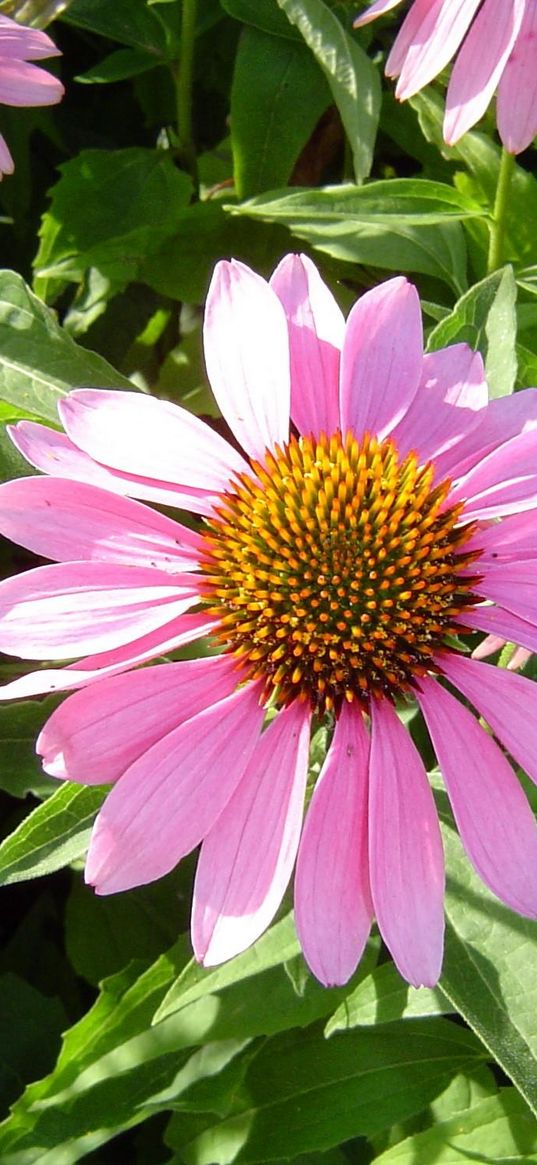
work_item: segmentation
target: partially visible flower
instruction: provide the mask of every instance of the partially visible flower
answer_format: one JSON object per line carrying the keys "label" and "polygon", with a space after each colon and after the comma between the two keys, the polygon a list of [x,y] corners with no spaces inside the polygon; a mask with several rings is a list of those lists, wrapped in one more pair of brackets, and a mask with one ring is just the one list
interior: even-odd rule
{"label": "partially visible flower", "polygon": [[[501,637],[493,635],[488,635],[472,652],[472,658],[477,660],[484,659],[493,654],[506,648],[507,644],[505,639]],[[510,670],[516,670],[523,667],[531,657],[532,653],[530,650],[520,647],[513,646],[512,652],[505,666]]]}
{"label": "partially visible flower", "polygon": [[[458,52],[447,90],[444,137],[449,145],[455,144],[483,115],[495,92],[497,96],[496,118],[500,137],[507,151],[516,154],[527,148],[537,134],[537,0],[413,0],[387,61],[386,74],[398,78],[396,95],[401,101],[411,97],[436,77]],[[366,24],[397,6],[401,0],[378,0],[355,21],[355,27]]]}
{"label": "partially visible flower", "polygon": [[[435,804],[421,757],[397,713],[397,702],[417,701],[426,720],[465,849],[484,882],[510,907],[533,918],[537,913],[537,832],[530,807],[504,752],[452,689],[466,698],[517,762],[537,781],[536,685],[518,674],[477,662],[458,651],[455,637],[479,629],[537,649],[537,389],[489,401],[481,358],[463,343],[424,355],[418,295],[404,278],[394,278],[362,296],[346,321],[310,259],[289,255],[267,283],[239,262],[219,263],[208,294],[204,352],[213,392],[235,441],[231,443],[182,408],[137,393],[86,389],[73,392],[58,405],[65,433],[23,421],[12,431],[16,446],[44,474],[0,485],[0,530],[15,541],[57,563],[32,569],[0,586],[0,648],[28,659],[85,659],[28,674],[3,688],[2,699],[79,687],[51,716],[37,742],[46,772],[58,778],[113,785],[93,829],[85,877],[102,894],[158,879],[201,842],[191,926],[197,959],[210,966],[243,951],[263,932],[280,904],[295,865],[296,924],[307,962],[323,984],[345,983],[364,949],[373,915],[401,973],[413,984],[435,984],[442,962],[444,862]],[[334,734],[302,828],[310,730],[325,716]],[[220,655],[131,670],[206,634]],[[133,499],[191,510],[200,519],[195,531]],[[267,700],[278,714],[264,727]]]}
{"label": "partially visible flower", "polygon": [[[45,32],[21,25],[7,17],[0,15],[0,104],[17,107],[49,106],[58,103],[64,94],[64,88],[60,81],[45,70],[29,62],[62,54]],[[12,173],[14,168],[13,160],[4,138],[0,134],[0,176]]]}

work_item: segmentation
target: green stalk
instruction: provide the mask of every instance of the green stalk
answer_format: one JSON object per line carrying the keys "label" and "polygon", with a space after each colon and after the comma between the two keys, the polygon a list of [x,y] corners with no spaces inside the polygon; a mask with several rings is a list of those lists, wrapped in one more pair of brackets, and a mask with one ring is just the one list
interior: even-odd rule
{"label": "green stalk", "polygon": [[504,240],[508,214],[508,205],[510,188],[515,162],[514,156],[503,149],[500,163],[490,235],[487,270],[489,274],[496,270],[502,265]]}
{"label": "green stalk", "polygon": [[177,130],[179,142],[179,153],[185,169],[191,174],[197,190],[198,181],[196,152],[193,139],[192,120],[192,89],[196,18],[198,0],[182,0],[181,44],[176,81],[177,103]]}

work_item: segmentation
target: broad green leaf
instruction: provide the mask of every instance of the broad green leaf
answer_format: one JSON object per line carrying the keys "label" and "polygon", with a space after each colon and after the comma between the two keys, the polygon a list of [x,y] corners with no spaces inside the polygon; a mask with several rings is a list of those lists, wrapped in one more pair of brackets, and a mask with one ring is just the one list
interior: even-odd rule
{"label": "broad green leaf", "polygon": [[511,1165],[525,1165],[537,1161],[537,1130],[534,1119],[515,1089],[504,1088],[497,1096],[484,1099],[469,1109],[437,1124],[433,1127],[406,1139],[376,1158],[376,1165],[414,1165],[418,1162],[432,1162],[436,1165],[460,1165],[464,1162],[478,1162],[482,1165],[498,1165],[499,1161]]}
{"label": "broad green leaf", "polygon": [[0,276],[0,399],[37,418],[58,422],[57,402],[67,391],[81,385],[89,386],[133,388],[131,383],[117,372],[100,356],[78,346],[58,324],[56,314],[45,306],[30,290],[20,276],[10,271],[1,271]]}
{"label": "broad green leaf", "polygon": [[224,1120],[214,1120],[193,1143],[181,1146],[187,1165],[245,1165],[288,1158],[307,1151],[329,1149],[355,1136],[371,1135],[422,1110],[443,1089],[457,1072],[479,1064],[481,1053],[471,1034],[446,1020],[431,1019],[426,1021],[408,1020],[335,1036],[327,1041],[315,1026],[299,1033],[291,1031],[268,1042],[251,1062],[236,1101],[235,1114]]}
{"label": "broad green leaf", "polygon": [[44,995],[18,975],[8,973],[0,975],[0,1113],[7,1111],[9,1104],[20,1094],[21,1084],[33,1080],[51,1069],[60,1043],[60,1036],[66,1022],[65,1012],[59,1000]]}
{"label": "broad green leaf", "polygon": [[145,1119],[150,1113],[175,1108],[196,1112],[218,1112],[227,1117],[251,1058],[250,1042],[257,1037],[307,1025],[325,1016],[344,992],[329,992],[308,976],[302,992],[298,994],[283,966],[276,966],[247,981],[239,981],[221,992],[201,996],[164,1021],[151,1027],[152,1012],[184,961],[188,942],[183,940],[136,979],[135,963],[103,985],[103,992],[92,1009],[67,1035],[56,1069],[44,1080],[28,1088],[16,1105],[12,1116],[0,1129],[0,1155],[3,1163],[11,1161],[8,1153],[38,1146],[41,1151],[67,1152],[72,1139],[98,1132],[102,1144],[120,1130]]}
{"label": "broad green leaf", "polygon": [[537,944],[537,924],[520,917],[504,906],[487,891],[473,871],[454,830],[446,827],[443,831],[449,877],[446,898],[447,929],[443,971],[440,983],[443,993],[477,1034],[496,1061],[517,1087],[533,1110],[537,1113],[537,979],[535,975]]}
{"label": "broad green leaf", "polygon": [[276,0],[292,25],[296,26],[326,76],[335,103],[339,111],[352,153],[355,179],[359,183],[370,174],[379,117],[381,94],[379,72],[358,44],[345,30],[329,7],[321,0]]}
{"label": "broad green leaf", "polygon": [[36,808],[0,846],[0,885],[7,885],[44,875],[61,868],[83,855],[87,847],[91,826],[104,796],[102,787],[81,787],[70,784],[63,784],[42,804]]}
{"label": "broad green leaf", "polygon": [[40,280],[54,279],[77,281],[93,266],[120,287],[137,279],[144,259],[155,252],[165,239],[172,235],[182,211],[188,204],[192,193],[191,179],[176,167],[167,151],[130,148],[121,150],[86,150],[60,167],[61,177],[53,189],[50,208],[43,218],[40,247],[35,260],[36,287],[39,291]]}
{"label": "broad green leaf", "polygon": [[439,989],[413,988],[404,982],[392,963],[386,963],[372,970],[345,999],[330,1018],[325,1029],[326,1035],[360,1026],[395,1021],[404,1018],[446,1014],[454,1009]]}
{"label": "broad green leaf", "polygon": [[437,276],[461,294],[466,289],[466,248],[459,220],[477,213],[476,204],[446,185],[424,180],[395,179],[371,183],[362,187],[351,185],[291,191],[277,191],[259,196],[237,206],[227,205],[228,213],[281,224],[314,247],[346,262],[366,264],[397,271],[414,271]]}
{"label": "broad green leaf", "polygon": [[32,793],[40,797],[47,797],[57,790],[56,782],[44,773],[35,752],[35,743],[39,732],[48,716],[52,713],[58,702],[56,696],[43,701],[26,701],[0,705],[0,788],[14,796],[23,798]]}
{"label": "broad green leaf", "polygon": [[236,19],[270,34],[280,36],[286,39],[301,40],[300,34],[289,22],[282,11],[274,4],[274,0],[221,0],[222,7],[230,15]]}
{"label": "broad green leaf", "polygon": [[239,199],[246,198],[265,190],[285,185],[301,150],[309,139],[320,117],[331,101],[330,93],[322,74],[311,55],[302,43],[271,36],[255,28],[245,29],[239,42],[231,94],[231,134],[234,162],[235,185]]}
{"label": "broad green leaf", "polygon": [[511,394],[515,385],[517,370],[516,345],[517,326],[516,313],[516,286],[512,269],[507,267],[492,274],[473,286],[458,302],[451,313],[434,328],[429,337],[428,347],[430,351],[457,342],[465,341],[474,349],[479,350],[484,357],[486,374],[491,398]]}
{"label": "broad green leaf", "polygon": [[144,0],[115,0],[112,4],[107,0],[71,0],[71,4],[63,19],[81,29],[97,33],[107,38],[132,47],[144,49],[159,54],[164,54],[166,47],[165,30],[152,9]]}

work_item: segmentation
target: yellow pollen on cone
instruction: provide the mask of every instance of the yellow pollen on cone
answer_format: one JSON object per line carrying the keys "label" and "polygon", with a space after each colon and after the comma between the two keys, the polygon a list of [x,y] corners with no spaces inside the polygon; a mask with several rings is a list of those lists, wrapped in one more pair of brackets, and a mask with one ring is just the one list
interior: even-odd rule
{"label": "yellow pollen on cone", "polygon": [[214,635],[225,650],[235,653],[252,678],[264,680],[266,697],[275,696],[280,707],[300,697],[321,711],[341,708],[343,701],[366,703],[371,695],[395,696],[409,689],[431,666],[431,657],[443,644],[446,635],[455,633],[454,618],[477,600],[472,588],[478,580],[467,569],[478,555],[463,550],[475,525],[460,523],[462,507],[445,505],[451,482],[434,483],[434,465],[421,465],[415,452],[400,460],[394,441],[366,435],[360,440],[337,432],[329,436],[291,438],[287,445],[267,453],[264,463],[253,463],[251,475],[242,474],[222,496],[214,517],[204,520],[203,602],[217,625]]}

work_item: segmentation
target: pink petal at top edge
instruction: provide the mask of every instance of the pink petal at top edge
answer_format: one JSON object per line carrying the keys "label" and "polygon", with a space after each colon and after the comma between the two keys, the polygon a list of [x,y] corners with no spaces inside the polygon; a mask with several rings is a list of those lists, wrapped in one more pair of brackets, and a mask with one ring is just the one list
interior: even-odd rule
{"label": "pink petal at top edge", "polygon": [[73,392],[59,402],[58,411],[67,434],[76,445],[96,460],[121,472],[209,491],[220,491],[226,488],[232,475],[246,469],[246,464],[236,450],[208,425],[181,407],[140,393],[99,389],[80,389]]}
{"label": "pink petal at top edge", "polygon": [[457,51],[469,27],[481,0],[414,0],[386,62],[386,74],[391,77],[400,76],[395,95],[401,100],[411,97],[426,85],[443,70]]}
{"label": "pink petal at top edge", "polygon": [[2,135],[0,135],[0,181],[3,174],[11,175],[14,171],[14,162],[6,142]]}
{"label": "pink petal at top edge", "polygon": [[419,703],[423,712],[448,792],[460,836],[467,854],[483,882],[506,904],[521,914],[534,918],[537,914],[537,827],[527,800],[511,767],[493,739],[481,726],[473,714],[452,696],[434,679],[420,680]]}
{"label": "pink petal at top edge", "polygon": [[532,681],[511,671],[486,664],[452,653],[445,653],[438,658],[443,672],[459,691],[470,701],[491,727],[496,736],[533,781],[537,783],[537,685]]}
{"label": "pink petal at top edge", "polygon": [[457,616],[455,621],[467,629],[501,636],[503,640],[520,644],[531,652],[537,652],[537,626],[518,616],[500,607],[479,605]]}
{"label": "pink petal at top edge", "polygon": [[249,456],[263,460],[266,450],[288,441],[290,402],[290,363],[288,329],[283,306],[272,288],[260,277],[243,264],[233,260],[219,262],[215,267],[207,297],[204,321],[204,347],[206,368],[213,393],[223,415],[239,443]]}
{"label": "pink petal at top edge", "polygon": [[486,0],[476,17],[455,63],[447,90],[444,124],[444,139],[451,146],[481,118],[488,106],[497,87],[519,32],[527,0],[512,0],[507,6],[504,0]]}
{"label": "pink petal at top edge", "polygon": [[484,375],[483,361],[479,353],[474,353],[467,344],[457,344],[424,356],[421,381],[418,390],[405,415],[391,434],[402,458],[412,450],[417,452],[421,461],[426,461],[455,446],[479,424],[481,413],[488,403],[488,391]]}
{"label": "pink petal at top edge", "polygon": [[305,958],[314,975],[326,986],[343,985],[351,977],[362,955],[370,931],[373,914],[368,867],[368,815],[367,811],[369,738],[360,712],[354,707],[344,706],[335,728],[333,739],[310,803],[300,845],[295,878],[295,923]]}
{"label": "pink petal at top edge", "polygon": [[199,600],[195,576],[178,575],[174,578],[160,571],[98,562],[81,562],[38,567],[0,583],[0,650],[27,659],[66,659],[92,652],[102,652],[122,646],[169,623]]}
{"label": "pink petal at top edge", "polygon": [[383,439],[402,418],[413,400],[421,378],[423,355],[423,341],[420,305],[416,289],[401,276],[381,284],[362,296],[353,307],[348,318],[341,362],[340,410],[342,431],[352,430],[358,439],[367,431]]}
{"label": "pink petal at top edge", "polygon": [[481,410],[478,424],[458,445],[435,458],[438,472],[441,476],[449,476],[453,479],[460,478],[478,465],[489,454],[514,437],[533,430],[537,427],[537,389],[527,389],[508,396],[491,400],[486,409]]}
{"label": "pink petal at top edge", "polygon": [[150,747],[180,724],[230,694],[236,687],[242,675],[229,657],[220,656],[176,663],[160,664],[125,675],[114,676],[70,696],[55,710],[42,729],[36,744],[45,772],[52,776],[89,785],[113,782]]}
{"label": "pink petal at top edge", "polygon": [[238,786],[259,737],[264,714],[259,702],[261,688],[250,683],[179,726],[154,745],[125,772],[106,799],[93,829],[86,867],[86,881],[95,886],[97,893],[111,893],[148,883],[167,873],[208,834]]}
{"label": "pink petal at top edge", "polygon": [[456,483],[449,496],[449,504],[465,500],[464,515],[465,520],[472,518],[489,519],[537,508],[537,430],[534,429],[508,440],[486,456]]}
{"label": "pink petal at top edge", "polygon": [[34,60],[48,58],[62,54],[50,37],[43,31],[20,24],[6,16],[0,16],[0,62],[5,58],[12,58],[24,60]]}
{"label": "pink petal at top edge", "polygon": [[171,485],[158,479],[148,478],[125,474],[102,465],[78,448],[67,435],[34,422],[22,421],[13,426],[7,426],[8,433],[15,446],[31,465],[48,475],[91,484],[121,495],[180,508],[205,515],[212,513],[218,495],[213,492]]}
{"label": "pink petal at top edge", "polygon": [[443,907],[444,889],[443,851],[435,805],[422,760],[406,729],[388,701],[374,699],[371,703],[372,734],[370,760],[369,815],[370,878],[374,908],[380,931],[402,976],[415,986],[435,986],[441,973],[444,923]]}
{"label": "pink petal at top edge", "polygon": [[366,11],[355,19],[353,23],[353,27],[360,27],[365,25],[395,8],[402,0],[376,0]]}
{"label": "pink petal at top edge", "polygon": [[196,958],[206,966],[214,966],[236,955],[251,945],[269,925],[282,899],[290,879],[300,838],[307,773],[311,713],[306,704],[295,702],[276,716],[258,742],[235,792],[203,841],[195,881],[192,917],[192,939]]}
{"label": "pink petal at top edge", "polygon": [[50,477],[17,478],[0,486],[0,533],[37,554],[57,561],[96,560],[155,568],[173,573],[194,568],[199,560],[202,544],[199,536],[187,528],[137,502],[88,484]]}
{"label": "pink petal at top edge", "polygon": [[526,7],[521,27],[514,47],[508,60],[499,83],[496,107],[496,115],[499,134],[505,148],[509,153],[516,154],[530,146],[537,133],[537,7],[534,0],[530,0]]}
{"label": "pink petal at top edge", "polygon": [[180,648],[210,634],[216,625],[203,614],[184,614],[166,625],[129,643],[123,647],[91,656],[64,667],[42,669],[26,674],[0,687],[0,701],[26,698],[79,688],[102,681],[106,677],[120,673]]}
{"label": "pink petal at top edge", "polygon": [[65,91],[61,81],[45,70],[28,62],[6,59],[2,59],[0,51],[0,103],[12,107],[30,107],[49,106],[58,103],[62,98]]}
{"label": "pink petal at top edge", "polygon": [[288,322],[291,364],[291,418],[302,435],[333,434],[339,426],[339,363],[345,328],[344,318],[332,294],[321,278],[315,265],[304,255],[288,255],[280,263],[271,277],[270,284],[284,306]]}

